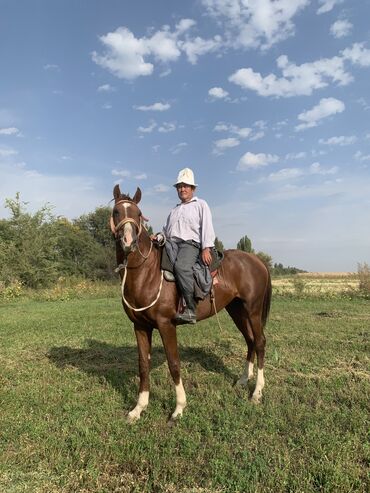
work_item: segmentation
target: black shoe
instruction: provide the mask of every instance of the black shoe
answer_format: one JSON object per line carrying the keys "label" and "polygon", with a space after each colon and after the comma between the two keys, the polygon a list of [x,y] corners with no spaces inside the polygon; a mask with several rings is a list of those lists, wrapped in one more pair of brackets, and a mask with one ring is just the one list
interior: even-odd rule
{"label": "black shoe", "polygon": [[194,310],[187,308],[186,307],[183,313],[177,313],[175,318],[176,322],[184,324],[196,324],[196,316]]}

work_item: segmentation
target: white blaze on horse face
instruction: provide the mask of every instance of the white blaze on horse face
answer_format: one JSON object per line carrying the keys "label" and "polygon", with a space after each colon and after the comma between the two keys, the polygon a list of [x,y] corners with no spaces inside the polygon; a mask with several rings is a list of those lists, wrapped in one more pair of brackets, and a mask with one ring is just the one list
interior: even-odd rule
{"label": "white blaze on horse face", "polygon": [[176,392],[176,407],[174,412],[172,415],[172,419],[175,419],[183,414],[183,410],[186,406],[186,396],[184,388],[182,382],[181,377],[179,383],[179,384],[175,386]]}
{"label": "white blaze on horse face", "polygon": [[132,224],[128,222],[124,225],[123,234],[122,241],[123,239],[123,246],[127,248],[131,246],[133,242],[133,229]]}
{"label": "white blaze on horse face", "polygon": [[143,391],[139,393],[139,396],[137,404],[133,410],[128,413],[128,417],[129,421],[133,422],[138,420],[143,410],[145,410],[148,405],[149,399],[149,391]]}

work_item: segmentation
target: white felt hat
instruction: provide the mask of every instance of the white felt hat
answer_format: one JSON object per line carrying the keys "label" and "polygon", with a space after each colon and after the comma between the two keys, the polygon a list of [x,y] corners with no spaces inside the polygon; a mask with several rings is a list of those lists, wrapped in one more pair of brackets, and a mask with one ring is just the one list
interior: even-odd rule
{"label": "white felt hat", "polygon": [[193,171],[189,168],[184,168],[179,172],[177,180],[178,181],[174,184],[175,188],[178,184],[182,183],[193,186],[197,186],[198,185],[194,183],[194,175]]}

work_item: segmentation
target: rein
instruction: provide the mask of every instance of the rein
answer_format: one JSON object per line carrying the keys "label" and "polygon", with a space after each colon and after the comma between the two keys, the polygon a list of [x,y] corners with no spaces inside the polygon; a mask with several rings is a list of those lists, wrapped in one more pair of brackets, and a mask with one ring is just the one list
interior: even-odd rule
{"label": "rein", "polygon": [[138,308],[133,307],[126,299],[124,295],[124,289],[127,276],[127,267],[128,266],[124,265],[124,275],[122,281],[121,289],[122,295],[122,299],[126,306],[127,306],[132,310],[136,312],[140,312],[145,310],[153,306],[158,300],[160,296],[162,288],[163,282],[164,272],[165,271],[161,270],[161,278],[158,293],[154,301],[147,306],[146,307]]}

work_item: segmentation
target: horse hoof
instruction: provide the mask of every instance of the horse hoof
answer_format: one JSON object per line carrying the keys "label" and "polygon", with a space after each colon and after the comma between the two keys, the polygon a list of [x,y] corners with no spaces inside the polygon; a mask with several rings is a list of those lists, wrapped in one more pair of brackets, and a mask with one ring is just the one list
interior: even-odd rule
{"label": "horse hoof", "polygon": [[257,405],[261,404],[261,396],[255,396],[253,394],[250,400],[252,404]]}
{"label": "horse hoof", "polygon": [[248,380],[241,378],[239,379],[235,382],[235,386],[237,387],[241,387],[248,388]]}
{"label": "horse hoof", "polygon": [[135,414],[128,413],[127,417],[126,420],[127,418],[127,423],[129,424],[133,424],[137,422],[139,420],[140,416],[138,416]]}
{"label": "horse hoof", "polygon": [[181,415],[176,416],[178,417],[171,417],[167,422],[167,427],[169,428],[173,428],[177,426],[178,425],[181,418]]}

